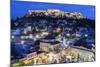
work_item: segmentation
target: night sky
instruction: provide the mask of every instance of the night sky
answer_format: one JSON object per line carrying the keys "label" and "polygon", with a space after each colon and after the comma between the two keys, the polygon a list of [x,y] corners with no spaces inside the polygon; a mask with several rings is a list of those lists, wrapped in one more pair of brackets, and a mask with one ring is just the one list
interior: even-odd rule
{"label": "night sky", "polygon": [[95,6],[84,5],[80,5],[68,4],[64,4],[50,3],[36,2],[30,2],[16,1],[12,1],[11,4],[11,17],[12,19],[16,19],[18,17],[24,16],[27,12],[29,10],[41,10],[54,9],[59,9],[66,12],[78,12],[82,13],[83,16],[89,19],[95,19]]}

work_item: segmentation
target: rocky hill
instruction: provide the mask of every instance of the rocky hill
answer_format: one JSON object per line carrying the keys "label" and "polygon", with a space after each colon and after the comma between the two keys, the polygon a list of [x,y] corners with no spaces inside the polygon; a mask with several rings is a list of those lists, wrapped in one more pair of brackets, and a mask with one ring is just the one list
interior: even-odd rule
{"label": "rocky hill", "polygon": [[75,28],[78,27],[90,27],[94,28],[95,27],[95,23],[94,22],[96,21],[89,19],[88,19],[82,16],[82,14],[77,12],[72,12],[74,13],[61,11],[59,10],[49,9],[47,10],[30,10],[22,17],[18,18],[15,20],[13,20],[12,18],[11,23],[12,21],[11,26],[12,29],[18,27],[25,27],[30,25],[33,26],[50,26],[54,27],[58,26],[62,26],[75,27]]}

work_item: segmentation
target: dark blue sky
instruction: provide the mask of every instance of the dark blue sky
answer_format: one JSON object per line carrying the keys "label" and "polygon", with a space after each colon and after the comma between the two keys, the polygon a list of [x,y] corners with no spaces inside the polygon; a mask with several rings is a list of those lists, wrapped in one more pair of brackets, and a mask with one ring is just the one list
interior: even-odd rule
{"label": "dark blue sky", "polygon": [[22,2],[18,1],[12,1],[11,6],[11,17],[12,19],[16,19],[18,17],[24,16],[27,12],[29,10],[41,10],[54,9],[58,9],[68,12],[81,12],[84,17],[91,19],[95,19],[95,6],[83,5],[78,5],[68,4],[64,4],[50,3],[36,2],[24,2],[20,1]]}

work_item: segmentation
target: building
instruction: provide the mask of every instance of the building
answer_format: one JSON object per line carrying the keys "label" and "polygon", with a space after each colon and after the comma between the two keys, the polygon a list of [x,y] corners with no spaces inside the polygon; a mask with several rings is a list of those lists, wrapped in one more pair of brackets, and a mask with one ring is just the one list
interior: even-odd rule
{"label": "building", "polygon": [[58,9],[49,9],[47,10],[29,10],[27,14],[27,17],[32,16],[45,16],[58,17],[65,17],[77,19],[83,18],[81,14],[82,13],[75,12],[69,13],[71,12],[64,12]]}
{"label": "building", "polygon": [[36,52],[33,52],[29,54],[28,53],[26,57],[19,60],[20,62],[21,60],[24,64],[28,64],[32,62],[34,58],[37,54]]}
{"label": "building", "polygon": [[40,50],[43,51],[48,52],[53,51],[57,51],[59,48],[60,43],[56,41],[52,42],[47,42],[43,41],[45,42],[40,42]]}
{"label": "building", "polygon": [[59,50],[60,42],[56,40],[56,39],[53,35],[49,35],[45,37],[46,38],[41,39],[40,44],[40,50],[43,51],[47,52],[54,51],[58,51]]}

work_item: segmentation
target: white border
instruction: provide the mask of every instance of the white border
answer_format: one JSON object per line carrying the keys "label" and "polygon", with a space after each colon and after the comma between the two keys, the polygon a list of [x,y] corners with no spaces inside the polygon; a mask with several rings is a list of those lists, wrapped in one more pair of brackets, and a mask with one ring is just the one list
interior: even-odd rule
{"label": "white border", "polygon": [[0,0],[0,67],[9,67],[10,55],[10,1],[8,0]]}
{"label": "white border", "polygon": [[95,5],[95,0],[15,0],[18,1],[32,1],[30,2],[34,1],[39,2],[43,2],[56,3],[60,3],[71,4],[75,4],[88,5]]}

